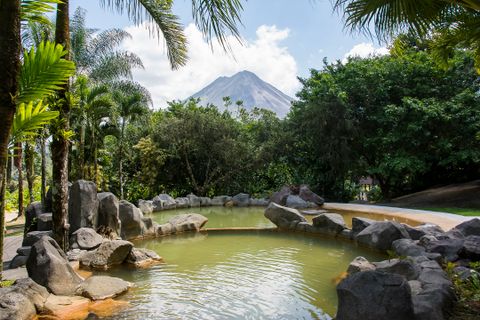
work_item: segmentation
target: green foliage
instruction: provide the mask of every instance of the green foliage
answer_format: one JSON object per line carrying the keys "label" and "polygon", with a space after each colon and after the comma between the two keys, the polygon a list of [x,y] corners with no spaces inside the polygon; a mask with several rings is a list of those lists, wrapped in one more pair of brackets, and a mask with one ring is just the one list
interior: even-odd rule
{"label": "green foliage", "polygon": [[48,24],[50,23],[49,19],[44,14],[51,12],[55,9],[55,4],[61,3],[61,0],[21,0],[21,18],[22,22],[35,22],[43,24]]}
{"label": "green foliage", "polygon": [[[7,186],[5,197],[5,209],[8,213],[8,211],[14,211],[18,210],[18,189],[10,190]],[[35,201],[41,201],[41,186],[40,177],[36,177],[34,181],[33,188],[33,195]],[[30,195],[28,189],[25,184],[24,189],[23,198],[23,202],[27,204],[29,203]]]}

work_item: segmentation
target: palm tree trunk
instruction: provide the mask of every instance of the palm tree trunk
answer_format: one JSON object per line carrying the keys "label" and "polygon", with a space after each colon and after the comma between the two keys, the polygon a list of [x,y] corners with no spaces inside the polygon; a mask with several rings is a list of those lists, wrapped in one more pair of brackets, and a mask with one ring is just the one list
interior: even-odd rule
{"label": "palm tree trunk", "polygon": [[98,189],[99,186],[98,181],[98,162],[97,147],[95,131],[95,129],[92,125],[92,139],[93,159],[94,174],[93,178],[95,183]]}
{"label": "palm tree trunk", "polygon": [[12,177],[13,165],[13,158],[11,155],[10,151],[8,151],[7,165],[6,178],[6,184],[9,185],[10,185]]}
{"label": "palm tree trunk", "polygon": [[46,144],[44,132],[43,132],[40,139],[41,162],[41,201],[44,206],[45,206],[46,196]]}
{"label": "palm tree trunk", "polygon": [[35,175],[34,168],[34,160],[35,152],[34,147],[32,144],[27,142],[25,146],[25,155],[26,177],[28,186],[29,196],[29,204],[30,204],[35,201],[34,198],[34,189],[33,191]]}
{"label": "palm tree trunk", "polygon": [[79,163],[78,168],[79,172],[77,176],[80,179],[84,179],[85,175],[85,126],[82,122],[82,124],[80,128],[80,132],[79,151]]}
{"label": "palm tree trunk", "polygon": [[[52,199],[53,235],[62,249],[66,250],[68,242],[67,239],[69,226],[67,221],[68,217],[68,162],[69,144],[68,140],[64,137],[63,133],[69,130],[69,106],[66,94],[70,86],[66,85],[58,92],[59,98],[59,125],[53,134],[51,146],[52,154],[52,162],[53,166],[52,175],[53,180]],[[64,0],[57,5],[55,42],[63,45],[67,53],[70,49],[69,22],[69,0]],[[65,55],[65,59],[70,59],[70,54]]]}
{"label": "palm tree trunk", "polygon": [[0,1],[0,81],[0,117],[2,124],[0,127],[0,279],[2,278],[4,230],[5,208],[5,194],[6,170],[8,143],[14,115],[16,110],[16,105],[15,100],[11,98],[16,96],[18,87],[18,78],[20,63],[20,52],[21,48],[20,33],[20,0],[10,0],[8,1]]}
{"label": "palm tree trunk", "polygon": [[17,167],[18,173],[18,217],[19,217],[23,216],[24,212],[23,198],[24,196],[23,185],[23,159],[22,144],[20,143],[16,143],[15,146],[15,156],[14,161],[16,169]]}
{"label": "palm tree trunk", "polygon": [[123,182],[123,141],[124,135],[125,121],[126,120],[122,119],[121,133],[120,137],[119,146],[119,173],[120,193],[120,197],[122,201],[124,199]]}

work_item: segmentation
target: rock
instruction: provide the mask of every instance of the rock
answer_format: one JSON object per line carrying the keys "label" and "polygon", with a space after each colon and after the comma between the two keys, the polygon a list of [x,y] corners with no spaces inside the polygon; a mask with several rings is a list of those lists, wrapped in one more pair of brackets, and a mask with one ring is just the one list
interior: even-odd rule
{"label": "rock", "polygon": [[153,219],[148,217],[144,217],[142,218],[143,226],[143,235],[144,237],[148,237],[155,236],[156,226],[158,225],[152,220]]}
{"label": "rock", "polygon": [[375,320],[379,319],[398,320],[413,319],[414,315],[410,287],[406,279],[400,275],[380,272],[376,271],[365,271],[356,273],[341,281],[337,288],[338,301],[337,320]]}
{"label": "rock", "polygon": [[202,207],[207,207],[212,205],[212,199],[208,197],[198,197],[200,198],[200,202]]}
{"label": "rock", "polygon": [[85,250],[81,250],[77,248],[76,249],[68,250],[66,254],[69,261],[78,261],[82,255],[89,251]]}
{"label": "rock", "polygon": [[12,286],[4,288],[0,288],[0,320],[30,320],[39,312],[43,309],[43,306],[49,295],[48,291],[43,287],[39,285],[29,278],[25,278],[14,281],[16,282]]}
{"label": "rock", "polygon": [[32,202],[32,203],[28,205],[25,211],[25,217],[24,234],[26,234],[29,232],[33,231],[37,231],[37,219],[39,215],[45,212],[43,206],[40,202]]}
{"label": "rock", "polygon": [[335,236],[342,232],[346,227],[346,225],[342,215],[334,213],[325,213],[317,216],[313,218],[313,226],[319,229],[322,233],[331,235]]}
{"label": "rock", "polygon": [[429,243],[439,240],[435,236],[429,235],[425,235],[420,238],[418,242],[418,245],[425,247],[427,247]]}
{"label": "rock", "polygon": [[115,297],[127,291],[132,285],[132,284],[123,280],[119,278],[107,276],[92,276],[79,285],[77,292],[77,294],[88,298],[94,300],[102,300]]}
{"label": "rock", "polygon": [[249,202],[249,206],[253,206],[264,207],[268,206],[269,202],[267,199],[264,199],[250,198]]}
{"label": "rock", "polygon": [[385,251],[391,249],[393,241],[404,238],[410,238],[403,226],[396,222],[388,221],[383,222],[376,222],[372,224],[356,235],[355,238],[358,243],[362,244],[375,249]]}
{"label": "rock", "polygon": [[97,196],[97,188],[94,182],[82,180],[79,180],[73,183],[69,191],[69,203],[68,210],[69,214],[70,232],[73,232],[82,227],[96,228],[98,221],[98,210],[99,202]]}
{"label": "rock", "polygon": [[473,279],[475,277],[480,277],[480,273],[472,269],[462,266],[458,266],[454,268],[453,271],[457,276],[460,280],[465,281]]}
{"label": "rock", "polygon": [[52,213],[43,213],[37,216],[37,230],[40,231],[48,231],[53,229]]}
{"label": "rock", "polygon": [[413,240],[418,240],[424,236],[426,235],[430,235],[435,236],[443,234],[444,232],[440,227],[434,224],[426,224],[420,225],[416,227],[412,227],[406,224],[402,224]]}
{"label": "rock", "polygon": [[222,195],[224,196],[216,196],[212,198],[211,205],[216,206],[224,206],[224,204],[232,199],[230,196]]}
{"label": "rock", "polygon": [[479,261],[480,259],[480,236],[476,236],[472,235],[467,237],[466,237],[464,241],[463,246],[460,251],[460,256],[475,261]]}
{"label": "rock", "polygon": [[305,201],[297,195],[288,195],[286,199],[286,206],[292,208],[298,209],[307,208],[312,208],[316,206],[314,203]]}
{"label": "rock", "polygon": [[139,201],[138,199],[138,207],[144,215],[148,215],[152,214],[154,209],[153,202],[154,201],[148,200],[144,200],[140,199]]}
{"label": "rock", "polygon": [[375,270],[375,266],[371,263],[365,258],[361,256],[358,256],[350,263],[347,269],[347,273],[350,275],[360,272],[367,271]]}
{"label": "rock", "polygon": [[350,229],[346,228],[342,230],[338,235],[340,237],[344,239],[352,240],[351,239],[353,238],[352,231]]}
{"label": "rock", "polygon": [[420,273],[420,268],[414,263],[408,259],[389,259],[391,260],[386,260],[379,262],[374,263],[377,271],[388,273],[394,273],[403,276],[408,280],[416,280]]}
{"label": "rock", "polygon": [[188,208],[190,205],[189,199],[186,197],[179,197],[175,199],[177,209],[178,208]]}
{"label": "rock", "polygon": [[463,247],[464,241],[463,239],[445,239],[443,240],[431,241],[425,247],[427,252],[439,253],[448,261],[454,261],[458,260],[459,256],[458,255],[460,251],[461,251]]}
{"label": "rock", "polygon": [[422,285],[420,281],[416,280],[409,280],[408,283],[411,289],[412,296],[416,295],[420,293],[422,289]]}
{"label": "rock", "polygon": [[28,258],[28,254],[29,256],[31,250],[31,246],[23,246],[21,247],[20,247],[16,250],[17,254],[23,256],[27,256]]}
{"label": "rock", "polygon": [[81,282],[81,278],[78,276],[70,265],[65,254],[54,240],[48,236],[44,236],[33,245],[26,264],[29,277],[39,284],[45,287],[51,292],[58,295],[73,295],[77,286]]}
{"label": "rock", "polygon": [[230,201],[225,202],[224,206],[230,208],[234,206],[234,204],[233,200],[228,200]]}
{"label": "rock", "polygon": [[159,195],[153,198],[153,211],[158,211],[176,208],[176,204],[175,199],[173,199],[170,195],[166,194],[159,194]]}
{"label": "rock", "polygon": [[143,219],[143,215],[141,211],[131,203],[125,200],[119,201],[119,215],[121,222],[121,230],[120,235],[122,239],[132,239],[142,237],[144,233],[145,227]]}
{"label": "rock", "polygon": [[193,194],[188,194],[187,197],[188,198],[190,207],[199,207],[201,204],[199,197]]}
{"label": "rock", "polygon": [[72,319],[71,314],[72,313],[76,314],[79,310],[83,310],[88,309],[91,301],[87,298],[78,296],[59,296],[52,294],[50,294],[47,299],[44,306],[44,314],[55,316],[55,318],[52,317],[52,320],[57,318],[62,319]]}
{"label": "rock", "polygon": [[392,250],[399,256],[420,256],[425,255],[427,254],[424,247],[417,245],[414,240],[408,239],[397,239],[399,240],[395,240],[392,244]]}
{"label": "rock", "polygon": [[113,193],[107,192],[97,193],[97,197],[99,201],[98,214],[98,222],[97,226],[99,227],[103,226],[112,230],[118,235],[120,235],[121,229],[121,223],[119,215],[119,201],[117,197]]}
{"label": "rock", "polygon": [[111,266],[120,264],[124,262],[134,245],[130,242],[122,240],[107,240],[102,243],[96,250],[88,252],[80,256],[79,260],[80,266],[95,269],[101,270],[105,270],[111,267]]}
{"label": "rock", "polygon": [[301,222],[307,222],[307,220],[300,214],[298,210],[284,207],[273,202],[271,202],[265,211],[264,215],[268,219],[274,223],[278,227],[282,229],[289,229],[293,226],[293,230],[297,224]]}
{"label": "rock", "polygon": [[189,213],[187,214],[181,214],[173,217],[169,219],[168,223],[178,232],[187,231],[198,231],[208,222],[208,218],[207,218],[202,215],[194,213]]}
{"label": "rock", "polygon": [[9,268],[12,269],[13,269],[24,266],[26,264],[28,257],[28,256],[17,255],[10,261]]}
{"label": "rock", "polygon": [[307,185],[301,185],[299,189],[299,194],[300,198],[307,202],[309,202],[315,204],[316,206],[320,206],[324,204],[324,199],[318,195],[311,191]]}
{"label": "rock", "polygon": [[94,230],[90,228],[80,228],[71,235],[70,240],[70,244],[75,248],[83,250],[91,250],[97,248],[103,241],[103,237]]}
{"label": "rock", "polygon": [[249,198],[250,198],[249,194],[244,193],[240,193],[232,197],[232,199],[234,206],[243,207],[247,207],[249,204]]}
{"label": "rock", "polygon": [[280,191],[276,192],[271,196],[270,201],[280,205],[285,206],[287,197],[291,194],[291,191],[289,186],[283,186]]}
{"label": "rock", "polygon": [[454,229],[459,231],[466,237],[473,235],[480,236],[480,219],[478,218],[473,218],[475,219],[468,220],[456,226]]}
{"label": "rock", "polygon": [[27,233],[24,237],[22,244],[22,246],[26,246],[30,247],[41,238],[44,236],[48,236],[51,237],[53,236],[53,232],[51,231],[34,231]]}
{"label": "rock", "polygon": [[353,217],[352,220],[352,232],[353,236],[355,236],[366,228],[377,221],[371,219],[359,217]]}
{"label": "rock", "polygon": [[132,248],[125,261],[125,262],[134,266],[140,268],[148,267],[154,264],[162,262],[162,258],[155,252],[151,250],[142,248]]}

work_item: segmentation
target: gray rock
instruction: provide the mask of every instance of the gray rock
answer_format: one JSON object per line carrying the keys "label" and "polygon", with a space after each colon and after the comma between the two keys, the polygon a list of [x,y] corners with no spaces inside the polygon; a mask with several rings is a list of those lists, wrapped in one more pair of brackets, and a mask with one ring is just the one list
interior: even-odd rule
{"label": "gray rock", "polygon": [[31,246],[24,246],[20,247],[16,250],[17,254],[21,255],[22,256],[27,256],[28,258],[28,254],[29,256],[31,250]]}
{"label": "gray rock", "polygon": [[132,248],[125,261],[127,263],[132,265],[136,267],[145,267],[162,261],[162,258],[155,252],[151,250],[142,248]]}
{"label": "gray rock", "polygon": [[88,252],[87,250],[81,250],[77,248],[76,249],[68,250],[66,254],[69,261],[78,261],[82,255]]}
{"label": "gray rock", "polygon": [[377,221],[371,219],[359,217],[353,217],[352,220],[352,232],[353,236],[355,236],[366,228]]}
{"label": "gray rock", "polygon": [[99,202],[97,196],[97,188],[94,182],[82,180],[79,180],[73,183],[69,191],[69,203],[68,210],[69,214],[70,232],[73,232],[82,227],[96,228],[98,224],[98,210]]}
{"label": "gray rock", "polygon": [[361,256],[358,256],[350,263],[347,269],[347,273],[350,275],[360,272],[367,271],[375,270],[375,265],[371,263],[365,258]]}
{"label": "gray rock", "polygon": [[166,194],[158,194],[160,195],[154,197],[153,200],[153,211],[158,211],[176,208],[176,204],[175,199],[173,199],[170,195]]}
{"label": "gray rock", "polygon": [[43,306],[49,295],[48,291],[43,287],[39,285],[29,278],[18,279],[11,287],[0,288],[0,320],[30,320],[39,312],[43,309]]}
{"label": "gray rock", "polygon": [[460,280],[465,281],[473,279],[475,277],[480,277],[480,273],[472,269],[462,266],[458,266],[453,269],[453,272],[457,275]]}
{"label": "gray rock", "polygon": [[268,219],[274,223],[278,227],[282,229],[290,229],[294,229],[297,224],[301,222],[307,222],[304,216],[300,214],[298,210],[284,207],[273,202],[271,202],[265,211],[264,215]]}
{"label": "gray rock", "polygon": [[90,228],[81,228],[71,234],[70,240],[70,244],[75,248],[83,250],[91,250],[97,248],[104,240],[102,236],[97,233],[94,229]]}
{"label": "gray rock", "polygon": [[460,251],[460,256],[475,261],[480,261],[480,236],[474,236],[472,235],[465,238],[462,249]]}
{"label": "gray rock", "polygon": [[336,320],[376,320],[380,319],[397,320],[413,319],[414,315],[410,287],[405,278],[399,275],[374,271],[366,271],[353,274],[342,281],[337,287],[338,305]]}
{"label": "gray rock", "polygon": [[145,227],[143,219],[143,215],[141,211],[131,203],[125,200],[119,201],[119,215],[121,222],[121,230],[120,235],[122,239],[132,239],[142,237],[144,233]]}
{"label": "gray rock", "polygon": [[39,202],[32,202],[32,203],[28,205],[25,211],[25,217],[24,234],[26,234],[29,232],[33,231],[37,231],[37,220],[39,215],[45,212],[43,205]]}
{"label": "gray rock", "polygon": [[432,235],[427,235],[423,236],[419,239],[418,244],[419,245],[424,247],[428,246],[429,243],[440,240],[438,239]]}
{"label": "gray rock", "polygon": [[175,199],[177,209],[178,208],[186,208],[190,207],[190,203],[188,198],[186,197],[179,197]]}
{"label": "gray rock", "polygon": [[473,218],[475,219],[468,220],[456,226],[454,229],[459,231],[466,237],[471,235],[475,235],[480,236],[480,219],[478,218]]}
{"label": "gray rock", "polygon": [[190,213],[186,214],[183,214],[175,216],[169,219],[168,223],[178,232],[189,231],[198,231],[208,222],[208,218],[202,215],[194,213]]}
{"label": "gray rock", "polygon": [[313,218],[313,226],[319,229],[322,233],[331,235],[336,236],[340,233],[345,229],[346,229],[346,225],[342,215],[335,213],[323,213]]}
{"label": "gray rock", "polygon": [[359,243],[378,250],[386,251],[391,249],[393,241],[404,238],[411,238],[403,227],[403,226],[396,222],[388,221],[383,222],[376,222],[372,224],[355,236],[356,241]]}
{"label": "gray rock", "polygon": [[153,213],[154,208],[153,203],[153,201],[149,200],[144,200],[140,199],[139,201],[138,199],[138,207],[142,212],[144,215],[148,215]]}
{"label": "gray rock", "polygon": [[412,260],[408,259],[389,259],[391,260],[386,260],[379,262],[375,262],[376,270],[381,272],[398,274],[405,277],[408,280],[415,280],[419,277],[420,271],[420,267],[413,262]]}
{"label": "gray rock", "polygon": [[249,206],[259,206],[264,207],[268,206],[269,202],[267,199],[264,199],[250,198],[249,202]]}
{"label": "gray rock", "polygon": [[426,235],[435,236],[442,235],[444,232],[440,227],[434,224],[423,224],[416,227],[412,227],[408,225],[404,224],[403,225],[413,240],[418,240],[424,236]]}
{"label": "gray rock", "polygon": [[224,196],[216,196],[212,198],[211,205],[214,206],[224,206],[224,204],[232,199],[230,196],[222,195]]}
{"label": "gray rock", "polygon": [[249,205],[249,201],[250,197],[249,194],[244,193],[240,193],[232,197],[233,204],[236,206],[241,207],[246,207]]}
{"label": "gray rock", "polygon": [[144,217],[142,218],[143,226],[143,235],[144,237],[148,237],[155,236],[156,226],[158,225],[152,220],[153,219],[148,217]]}
{"label": "gray rock", "polygon": [[201,205],[200,198],[198,197],[194,194],[188,194],[187,197],[188,198],[190,207],[199,207]]}
{"label": "gray rock", "polygon": [[200,197],[200,202],[202,207],[207,207],[212,205],[212,199],[211,199],[208,197]]}
{"label": "gray rock", "polygon": [[121,223],[119,213],[119,201],[117,197],[113,193],[107,192],[102,192],[97,195],[99,201],[98,214],[98,227],[104,226],[109,229],[114,231],[118,235],[120,235],[121,227]]}
{"label": "gray rock", "polygon": [[448,261],[454,261],[458,260],[459,256],[459,252],[463,249],[464,239],[445,239],[443,240],[431,241],[425,247],[427,252],[435,253],[439,253]]}
{"label": "gray rock", "polygon": [[291,191],[289,186],[283,186],[280,191],[276,192],[271,196],[270,201],[280,205],[285,206],[287,197],[291,194]]}
{"label": "gray rock", "polygon": [[10,262],[9,267],[10,269],[14,269],[20,267],[25,266],[28,258],[28,256],[16,255]]}
{"label": "gray rock", "polygon": [[411,289],[412,296],[414,296],[420,293],[422,289],[422,285],[420,281],[416,280],[409,280],[408,283]]}
{"label": "gray rock", "polygon": [[408,239],[397,239],[399,240],[395,240],[392,244],[392,250],[399,256],[420,256],[425,255],[427,254],[425,248],[416,244],[414,240]]}
{"label": "gray rock", "polygon": [[52,293],[59,295],[71,295],[75,293],[75,289],[81,281],[81,279],[75,272],[69,263],[65,254],[54,240],[48,236],[44,236],[33,245],[26,264],[29,277],[39,284],[47,288]]}
{"label": "gray rock", "polygon": [[106,270],[112,266],[120,264],[124,262],[134,245],[130,242],[122,240],[113,240],[111,241],[107,240],[102,243],[96,250],[88,252],[80,256],[79,261],[81,266],[84,267],[101,270]]}
{"label": "gray rock", "polygon": [[308,202],[304,200],[298,195],[288,195],[286,199],[286,206],[292,208],[298,209],[307,208],[312,208],[317,206],[312,202]]}
{"label": "gray rock", "polygon": [[125,292],[133,285],[119,278],[107,276],[92,276],[79,285],[77,292],[77,294],[88,298],[92,300],[102,300],[116,297]]}
{"label": "gray rock", "polygon": [[299,189],[299,195],[304,201],[312,203],[316,205],[316,206],[320,206],[324,204],[324,199],[318,195],[311,191],[307,185],[301,185]]}
{"label": "gray rock", "polygon": [[34,231],[27,233],[24,237],[22,244],[22,246],[26,246],[30,247],[41,238],[44,236],[48,236],[52,237],[53,236],[53,232],[51,231]]}
{"label": "gray rock", "polygon": [[43,213],[37,216],[37,230],[40,231],[48,231],[53,229],[52,213]]}
{"label": "gray rock", "polygon": [[346,228],[347,229],[343,229],[338,235],[338,237],[345,239],[351,240],[353,237],[352,231],[350,229]]}

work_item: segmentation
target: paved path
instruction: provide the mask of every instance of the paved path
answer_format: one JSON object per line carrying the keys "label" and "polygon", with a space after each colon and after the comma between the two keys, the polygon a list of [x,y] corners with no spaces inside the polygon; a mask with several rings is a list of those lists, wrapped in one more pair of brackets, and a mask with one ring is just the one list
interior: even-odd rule
{"label": "paved path", "polygon": [[23,240],[23,236],[9,236],[4,238],[4,244],[3,261],[6,262],[12,260],[16,255],[16,251],[21,245]]}
{"label": "paved path", "polygon": [[465,221],[475,218],[448,213],[423,210],[407,209],[387,206],[340,203],[325,203],[323,206],[324,209],[353,212],[385,215],[389,216],[409,219],[421,223],[433,223],[438,225],[446,231]]}

